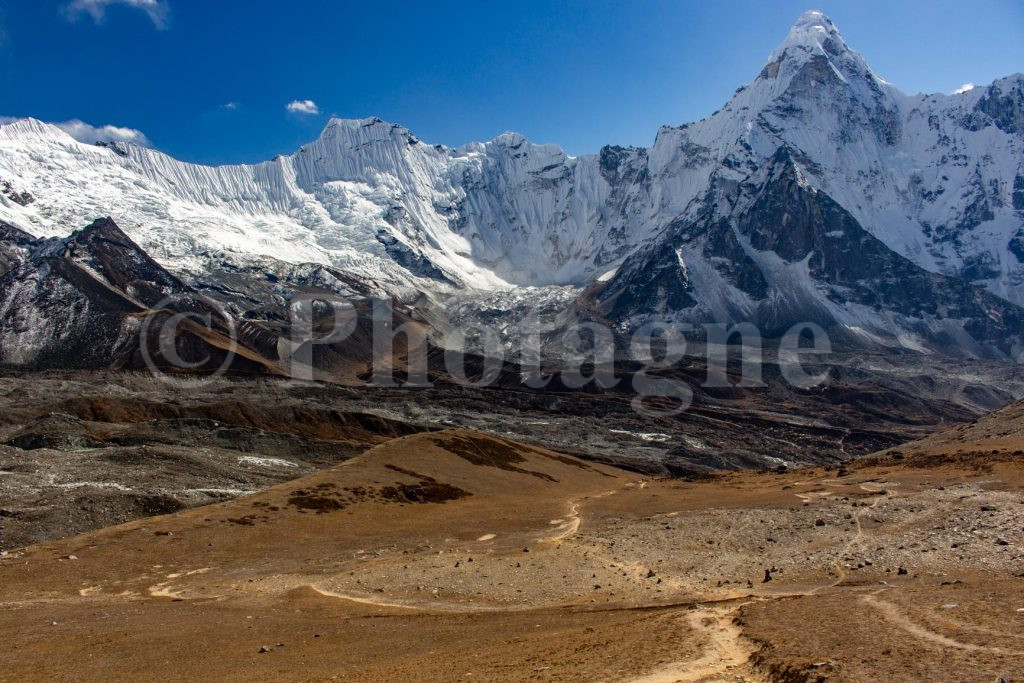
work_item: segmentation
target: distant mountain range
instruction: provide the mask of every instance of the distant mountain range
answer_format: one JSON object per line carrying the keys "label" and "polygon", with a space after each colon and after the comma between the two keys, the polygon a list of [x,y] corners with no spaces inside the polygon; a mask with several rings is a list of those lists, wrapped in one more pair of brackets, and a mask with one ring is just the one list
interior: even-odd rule
{"label": "distant mountain range", "polygon": [[[262,164],[210,167],[180,162],[160,152],[126,143],[82,145],[54,126],[27,118],[0,127],[0,356],[6,364],[38,365],[66,340],[83,336],[92,315],[108,315],[105,305],[77,306],[67,289],[86,286],[66,273],[39,269],[60,250],[84,249],[69,233],[110,215],[147,268],[135,280],[157,289],[210,293],[237,312],[287,303],[292,286],[359,296],[396,296],[414,307],[418,297],[463,300],[474,310],[509,308],[552,299],[628,330],[652,318],[694,322],[754,322],[771,334],[803,320],[818,323],[849,344],[1001,358],[1020,356],[1024,345],[1024,76],[1018,74],[953,95],[905,95],[873,73],[822,13],[804,13],[758,75],[708,119],[660,130],[650,148],[605,147],[596,155],[572,157],[553,145],[534,145],[515,133],[454,149],[422,142],[405,128],[376,119],[330,121],[316,141]],[[86,327],[52,332],[44,344],[34,318],[41,305],[72,308],[60,321]],[[116,346],[117,334],[90,338]]]}

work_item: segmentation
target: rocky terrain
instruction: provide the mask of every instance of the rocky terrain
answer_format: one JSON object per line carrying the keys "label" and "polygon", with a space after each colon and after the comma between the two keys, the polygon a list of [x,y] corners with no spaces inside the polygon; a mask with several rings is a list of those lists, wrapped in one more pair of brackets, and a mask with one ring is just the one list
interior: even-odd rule
{"label": "rocky terrain", "polygon": [[187,389],[161,382],[148,373],[77,371],[0,374],[0,550],[245,495],[346,460],[392,437],[455,427],[468,427],[653,476],[703,476],[722,469],[771,469],[840,463],[967,420],[1021,392],[1024,376],[1004,376],[999,390],[962,379],[1002,374],[1003,365],[939,363],[930,366],[886,368],[887,359],[853,355],[832,368],[836,381],[808,392],[782,388],[701,390],[699,365],[679,370],[681,379],[693,382],[697,394],[692,408],[676,417],[643,417],[634,410],[630,392],[545,389],[468,388],[445,384],[419,389],[353,387],[232,375]]}
{"label": "rocky terrain", "polygon": [[236,500],[182,511],[7,552],[0,559],[0,626],[6,642],[0,675],[3,680],[96,678],[181,679],[201,675],[226,679],[379,680],[383,678],[692,681],[1014,680],[1024,669],[1021,588],[1024,577],[1024,464],[1018,404],[977,423],[842,465],[774,472],[721,474],[696,481],[655,478],[460,428],[396,437],[338,465]]}

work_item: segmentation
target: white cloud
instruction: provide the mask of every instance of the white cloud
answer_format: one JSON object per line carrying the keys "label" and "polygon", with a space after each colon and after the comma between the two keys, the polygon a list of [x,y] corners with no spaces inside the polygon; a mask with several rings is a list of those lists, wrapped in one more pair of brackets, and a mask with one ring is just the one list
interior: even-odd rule
{"label": "white cloud", "polygon": [[142,146],[150,146],[150,142],[142,132],[136,129],[111,125],[106,125],[95,127],[77,119],[53,124],[65,131],[68,135],[81,142],[92,144],[101,141],[105,142],[116,141],[130,142]]}
{"label": "white cloud", "polygon": [[233,101],[220,105],[219,108],[225,110],[235,110],[239,108],[239,103]]}
{"label": "white cloud", "polygon": [[975,84],[969,82],[963,84],[959,89],[954,90],[953,94],[961,94],[971,90],[975,88]]}
{"label": "white cloud", "polygon": [[106,9],[112,5],[122,5],[140,10],[146,13],[157,29],[167,29],[169,9],[164,0],[73,0],[66,7],[66,11],[69,18],[74,19],[84,13],[89,15],[97,25],[105,20]]}
{"label": "white cloud", "polygon": [[313,100],[307,99],[305,100],[292,100],[286,107],[287,111],[294,113],[309,114],[320,114],[320,110]]}

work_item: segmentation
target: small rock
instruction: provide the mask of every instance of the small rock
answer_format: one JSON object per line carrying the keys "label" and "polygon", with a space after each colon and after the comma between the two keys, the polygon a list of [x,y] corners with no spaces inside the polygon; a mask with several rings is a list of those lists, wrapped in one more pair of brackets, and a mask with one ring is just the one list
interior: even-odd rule
{"label": "small rock", "polygon": [[815,526],[822,527],[820,526],[825,526],[826,524],[825,520],[820,518],[815,520]]}
{"label": "small rock", "polygon": [[995,541],[995,545],[1002,546],[1010,545],[1009,544],[1009,542],[1004,539],[1000,538],[999,538]]}
{"label": "small rock", "polygon": [[260,653],[268,653],[272,651],[272,647],[268,646],[265,645],[260,647],[259,652]]}
{"label": "small rock", "polygon": [[908,574],[908,570],[902,566],[898,568],[897,573],[899,575],[906,575]]}
{"label": "small rock", "polygon": [[771,581],[772,579],[771,570],[767,569],[765,569],[764,577],[762,583],[766,583]]}

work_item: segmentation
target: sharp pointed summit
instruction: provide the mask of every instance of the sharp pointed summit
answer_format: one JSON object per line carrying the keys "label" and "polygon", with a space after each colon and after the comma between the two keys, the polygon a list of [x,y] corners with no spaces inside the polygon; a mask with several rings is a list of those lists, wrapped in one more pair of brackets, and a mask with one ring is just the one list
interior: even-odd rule
{"label": "sharp pointed summit", "polygon": [[[833,22],[820,11],[812,10],[802,14],[796,21],[783,41],[772,53],[759,78],[764,79],[779,79],[788,84],[789,80],[821,82],[831,80],[851,85],[857,90],[864,90],[864,85],[871,91],[889,87],[885,81],[874,74],[862,56],[848,46]],[[874,95],[863,91],[861,95]]]}
{"label": "sharp pointed summit", "polygon": [[801,47],[814,50],[819,49],[829,54],[834,54],[847,49],[846,43],[829,17],[816,10],[812,10],[803,13],[793,25],[785,40],[776,50],[776,55],[790,47]]}

